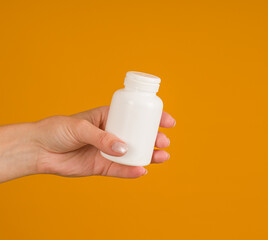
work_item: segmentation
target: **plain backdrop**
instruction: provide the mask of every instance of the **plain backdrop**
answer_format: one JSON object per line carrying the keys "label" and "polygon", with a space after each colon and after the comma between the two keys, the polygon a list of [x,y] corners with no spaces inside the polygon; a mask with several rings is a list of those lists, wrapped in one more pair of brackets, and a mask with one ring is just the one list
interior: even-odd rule
{"label": "plain backdrop", "polygon": [[109,104],[114,91],[123,87],[125,73],[130,70],[146,72],[161,77],[162,81],[159,93],[164,102],[164,109],[177,119],[176,128],[163,130],[171,139],[169,150],[171,157],[165,164],[147,166],[148,174],[140,179],[132,180],[99,177],[77,178],[65,178],[49,175],[41,175],[26,177],[0,185],[0,240],[95,239],[114,239],[118,240],[147,239],[217,240],[224,239],[268,239],[268,191],[267,104],[268,28],[267,1],[212,1],[182,0],[88,1],[77,0],[73,1],[0,1],[0,124],[34,121],[56,114],[70,114]]}

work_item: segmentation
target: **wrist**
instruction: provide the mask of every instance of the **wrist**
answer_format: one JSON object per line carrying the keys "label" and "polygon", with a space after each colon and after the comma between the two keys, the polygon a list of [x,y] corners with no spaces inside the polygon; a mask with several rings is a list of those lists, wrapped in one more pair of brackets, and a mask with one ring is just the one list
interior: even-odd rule
{"label": "wrist", "polygon": [[13,124],[0,127],[0,182],[4,182],[13,179],[24,176],[38,173],[37,170],[38,146],[35,143],[34,137],[35,131],[35,123],[21,123],[17,124]]}

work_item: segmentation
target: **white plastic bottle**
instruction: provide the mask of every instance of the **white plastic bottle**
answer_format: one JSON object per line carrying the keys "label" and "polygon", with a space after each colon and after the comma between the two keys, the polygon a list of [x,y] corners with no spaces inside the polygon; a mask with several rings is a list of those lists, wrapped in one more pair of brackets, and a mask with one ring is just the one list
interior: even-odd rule
{"label": "white plastic bottle", "polygon": [[158,131],[163,108],[163,102],[156,94],[159,88],[160,78],[149,74],[133,71],[129,71],[126,75],[124,83],[125,87],[124,89],[119,89],[114,93],[110,107],[105,130],[115,135],[128,144],[128,152],[123,156],[119,157],[111,156],[101,152],[102,156],[110,160],[124,165],[143,166],[150,164]]}

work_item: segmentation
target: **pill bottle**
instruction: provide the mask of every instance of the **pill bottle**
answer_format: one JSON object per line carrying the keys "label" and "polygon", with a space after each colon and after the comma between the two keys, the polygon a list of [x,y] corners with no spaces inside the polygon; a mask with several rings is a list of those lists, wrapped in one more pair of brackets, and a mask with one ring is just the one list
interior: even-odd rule
{"label": "pill bottle", "polygon": [[163,101],[155,94],[158,92],[160,81],[161,81],[159,77],[145,73],[133,71],[128,71],[124,81],[125,88],[117,90],[113,95],[106,124],[105,131],[106,131],[115,135],[125,142],[128,146],[128,150],[125,155],[119,157],[117,156],[111,156],[102,152],[101,153],[102,156],[110,160],[121,164],[135,166],[144,166],[150,164],[158,131],[163,108]]}

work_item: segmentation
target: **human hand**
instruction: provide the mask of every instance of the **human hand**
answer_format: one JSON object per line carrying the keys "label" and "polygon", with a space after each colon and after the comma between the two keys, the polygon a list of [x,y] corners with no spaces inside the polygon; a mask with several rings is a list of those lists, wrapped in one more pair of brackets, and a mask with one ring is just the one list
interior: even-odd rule
{"label": "human hand", "polygon": [[[109,109],[109,106],[104,106],[69,116],[55,116],[42,120],[37,123],[38,127],[38,137],[36,140],[40,148],[38,156],[38,171],[41,173],[50,173],[64,176],[75,177],[95,175],[129,178],[136,178],[146,174],[147,170],[143,167],[122,165],[106,159],[100,154],[100,150],[110,155],[117,156],[123,156],[122,149],[117,150],[112,146],[118,146],[118,144],[112,145],[118,142],[124,145],[124,142],[112,134],[104,131]],[[154,150],[152,158],[152,163],[161,163],[169,159],[169,155],[165,150]],[[161,120],[160,127],[168,128],[174,126],[175,121],[168,113],[163,112]],[[155,147],[160,148],[165,148],[169,146],[169,139],[163,133],[159,132],[157,136]]]}
{"label": "human hand", "polygon": [[[69,116],[52,116],[33,123],[24,123],[0,126],[0,182],[6,181],[23,176],[37,174],[53,174],[70,177],[78,177],[96,175],[108,176],[126,178],[137,178],[147,173],[146,168],[139,166],[129,166],[116,163],[106,159],[100,154],[100,150],[112,156],[123,156],[125,143],[114,135],[104,131],[109,109],[109,106],[104,106]],[[169,155],[165,150],[155,149],[152,158],[152,163],[161,163],[169,159]],[[160,127],[169,128],[175,126],[175,121],[168,113],[163,112],[160,124]],[[162,133],[158,131],[155,147],[163,149],[169,146],[169,139]]]}

